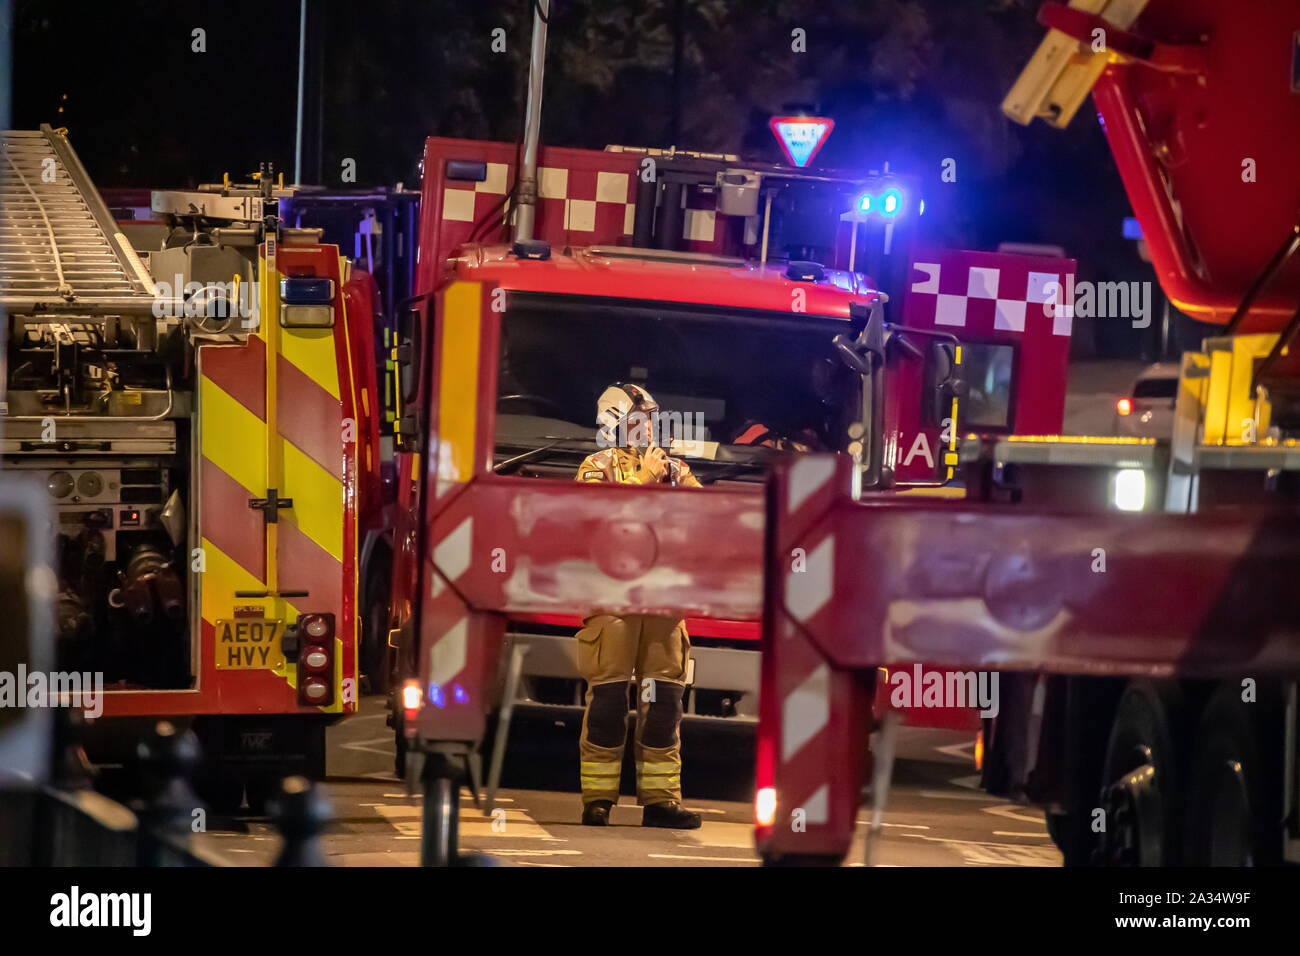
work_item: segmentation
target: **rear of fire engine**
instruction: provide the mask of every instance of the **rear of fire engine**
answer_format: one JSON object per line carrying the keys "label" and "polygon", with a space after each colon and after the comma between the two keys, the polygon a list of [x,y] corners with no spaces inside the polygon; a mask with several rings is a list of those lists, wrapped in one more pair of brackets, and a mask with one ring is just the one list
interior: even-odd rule
{"label": "rear of fire engine", "polygon": [[[1050,32],[1002,106],[1014,120],[1065,126],[1091,91],[1161,285],[1177,308],[1225,328],[1182,357],[1172,440],[1044,436],[973,437],[959,451],[969,496],[965,502],[885,502],[858,495],[844,463],[810,457],[777,470],[768,496],[769,540],[756,816],[758,845],[768,861],[840,860],[850,846],[863,785],[869,777],[875,806],[885,804],[893,728],[871,719],[874,668],[936,661],[954,672],[1000,671],[1000,707],[985,729],[984,784],[993,793],[1041,806],[1067,864],[1242,865],[1300,861],[1300,726],[1297,717],[1300,635],[1290,600],[1299,571],[1300,368],[1293,342],[1300,327],[1300,181],[1293,162],[1300,145],[1300,9],[1294,4],[1241,5],[1208,0],[1075,1],[1044,5],[1039,16]],[[804,576],[789,573],[791,548],[819,556]],[[1069,322],[1069,297],[1047,309],[1056,321]]]}
{"label": "rear of fire engine", "polygon": [[288,771],[324,775],[324,726],[356,708],[355,573],[358,505],[378,455],[372,426],[377,398],[369,300],[335,247],[319,244],[319,232],[283,228],[276,211],[286,193],[265,175],[251,187],[224,185],[153,194],[154,232],[135,249],[112,218],[61,131],[4,132],[0,171],[4,194],[0,298],[7,314],[8,360],[3,372],[4,467],[46,490],[55,511],[59,669],[104,680],[103,711],[87,739],[92,757],[111,764],[126,757],[111,749],[123,722],[166,719],[195,727],[208,758],[204,794],[219,808],[261,804],[272,780]]}
{"label": "rear of fire engine", "polygon": [[[685,616],[694,658],[685,705],[687,721],[752,723],[758,710],[759,660],[753,649],[762,610],[763,480],[784,453],[839,452],[868,487],[898,493],[954,493],[957,420],[993,432],[1060,430],[1069,327],[1040,314],[1044,287],[1069,281],[1072,260],[911,249],[910,234],[922,207],[916,187],[886,172],[839,178],[719,155],[624,147],[595,151],[538,146],[533,121],[522,145],[434,138],[425,144],[419,297],[400,322],[399,508],[391,634],[397,671],[393,707],[401,768],[425,787],[422,858],[433,865],[455,862],[459,782],[496,789],[511,714],[519,710],[576,722],[581,716],[574,630],[591,611]],[[671,452],[687,459],[703,490],[574,483],[578,463],[597,449],[594,400],[613,381],[635,382],[655,394],[672,435]],[[885,326],[883,286],[907,281],[915,257],[925,295],[910,296],[897,325]],[[486,774],[478,755],[492,714],[499,714]],[[952,296],[947,283],[960,267],[982,280]],[[878,419],[890,442],[866,442],[863,423]],[[1009,387],[1017,362],[1034,368],[1018,392]],[[962,365],[975,369],[979,388],[963,386]],[[968,722],[973,711],[963,707],[948,719]]]}

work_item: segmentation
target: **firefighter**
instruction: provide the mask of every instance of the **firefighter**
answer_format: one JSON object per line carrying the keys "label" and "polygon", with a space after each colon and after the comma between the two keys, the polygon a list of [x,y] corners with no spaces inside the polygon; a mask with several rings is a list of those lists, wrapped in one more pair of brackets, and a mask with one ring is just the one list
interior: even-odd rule
{"label": "firefighter", "polygon": [[[612,806],[617,800],[625,740],[629,680],[636,676],[637,714],[635,741],[638,800],[644,807],[642,826],[692,830],[701,826],[701,815],[681,807],[679,731],[690,647],[684,621],[665,616],[596,614],[586,618],[578,637],[579,670],[588,685],[580,743],[583,825],[608,826]],[[670,457],[654,442],[656,403],[646,391],[635,384],[619,383],[607,388],[598,401],[598,423],[605,448],[584,459],[575,478],[580,482],[661,483],[700,487],[685,462]]]}

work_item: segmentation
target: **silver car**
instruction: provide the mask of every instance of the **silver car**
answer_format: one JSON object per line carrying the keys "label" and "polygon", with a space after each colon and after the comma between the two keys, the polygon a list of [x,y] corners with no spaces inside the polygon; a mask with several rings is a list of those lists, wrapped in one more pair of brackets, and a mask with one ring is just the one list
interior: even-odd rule
{"label": "silver car", "polygon": [[1115,434],[1123,436],[1168,439],[1172,432],[1179,374],[1178,365],[1171,363],[1158,363],[1147,367],[1136,377],[1128,394],[1116,401]]}

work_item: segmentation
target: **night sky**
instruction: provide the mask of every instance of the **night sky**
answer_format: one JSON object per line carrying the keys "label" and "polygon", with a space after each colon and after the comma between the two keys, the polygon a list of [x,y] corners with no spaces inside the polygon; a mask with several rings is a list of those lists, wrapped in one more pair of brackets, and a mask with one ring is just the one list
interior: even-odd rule
{"label": "night sky", "polygon": [[[862,170],[882,165],[919,177],[926,202],[923,236],[936,243],[993,249],[1000,241],[1053,242],[1080,260],[1080,278],[1151,279],[1120,227],[1129,207],[1090,101],[1066,131],[1016,125],[1000,114],[999,103],[1045,31],[1035,21],[1037,0],[553,0],[541,135],[548,144],[598,148],[615,143],[736,152],[774,162],[780,157],[766,125],[769,116],[803,106],[835,119],[836,128],[815,163],[824,168]],[[248,174],[265,160],[292,175],[297,87],[299,5],[296,1],[16,0],[13,29],[13,126],[30,129],[42,122],[68,127],[70,140],[99,186],[186,186]],[[519,0],[454,3],[405,0],[310,0],[304,181],[339,186],[343,160],[355,159],[358,185],[417,185],[421,141],[428,134],[514,141],[519,133],[523,82],[531,33],[531,3]],[[1135,343],[1118,329],[1115,338],[1096,343],[1103,352],[1128,351]],[[941,182],[942,163],[956,160],[957,182]],[[792,50],[794,30],[803,30],[806,53]],[[492,51],[497,29],[504,31],[504,52]]]}

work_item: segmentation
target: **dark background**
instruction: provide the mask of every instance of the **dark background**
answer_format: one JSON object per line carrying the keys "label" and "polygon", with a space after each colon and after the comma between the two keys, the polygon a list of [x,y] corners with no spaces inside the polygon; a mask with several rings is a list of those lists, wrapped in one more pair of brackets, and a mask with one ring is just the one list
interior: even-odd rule
{"label": "dark background", "polygon": [[[1065,132],[1037,123],[1025,129],[1003,117],[998,105],[1045,32],[1034,20],[1039,0],[553,0],[541,132],[545,143],[596,148],[615,143],[735,152],[776,162],[781,156],[766,126],[769,117],[799,105],[835,119],[836,127],[815,162],[819,167],[858,170],[882,166],[920,177],[926,203],[922,235],[936,244],[993,249],[1002,240],[1059,244],[1080,261],[1080,278],[1116,281],[1153,278],[1120,228],[1129,207],[1090,100]],[[292,178],[297,88],[299,5],[296,0],[150,1],[16,0],[13,29],[13,125],[63,125],[98,186],[181,186],[245,176],[267,160]],[[310,0],[304,180],[339,187],[343,159],[355,159],[358,185],[417,185],[421,142],[428,135],[516,140],[531,31],[531,1]],[[1105,354],[1131,353],[1147,338],[1113,321],[1096,325],[1094,346]],[[791,30],[805,29],[807,53],[792,52]],[[943,159],[956,160],[956,183],[940,181]],[[506,52],[492,53],[492,31],[505,29]],[[192,51],[194,29],[206,30],[206,53]]]}

